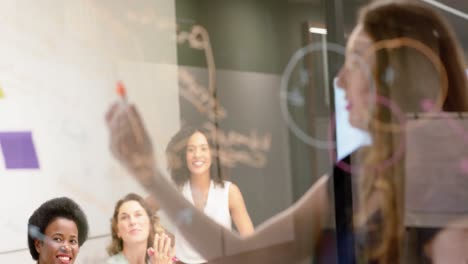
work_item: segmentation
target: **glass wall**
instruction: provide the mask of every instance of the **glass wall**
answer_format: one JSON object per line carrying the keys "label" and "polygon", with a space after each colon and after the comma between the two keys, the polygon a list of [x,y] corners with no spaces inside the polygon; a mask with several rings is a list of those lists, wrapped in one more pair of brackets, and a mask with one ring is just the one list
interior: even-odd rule
{"label": "glass wall", "polygon": [[[76,257],[76,263],[104,263],[109,256],[106,250],[112,239],[111,223],[116,202],[130,192],[145,197],[156,212],[152,211],[174,240],[185,241],[179,230],[187,221],[199,223],[191,207],[182,207],[181,216],[163,206],[172,203],[151,199],[152,191],[144,188],[112,154],[109,146],[110,136],[105,117],[111,103],[134,104],[142,118],[154,150],[154,159],[162,175],[174,184],[174,194],[179,192],[202,212],[211,204],[226,202],[233,232],[243,235],[250,221],[259,234],[275,228],[271,236],[264,236],[242,248],[237,240],[221,232],[215,248],[222,247],[212,258],[240,256],[252,261],[274,251],[280,257],[294,255],[290,263],[346,263],[355,257],[354,246],[345,235],[352,235],[353,208],[357,194],[351,181],[334,179],[334,164],[360,147],[372,143],[369,134],[350,126],[344,91],[339,86],[338,74],[344,62],[345,46],[356,23],[358,10],[370,0],[136,0],[92,0],[58,1],[10,0],[0,2],[0,32],[4,38],[0,45],[0,145],[2,149],[0,156],[0,209],[0,232],[5,239],[0,244],[0,263],[27,263],[32,261],[25,235],[43,241],[45,229],[34,237],[27,220],[42,203],[52,198],[66,196],[78,203],[86,214],[89,225],[89,238]],[[454,29],[464,50],[468,50],[468,35],[464,32],[468,17],[468,4],[454,0],[439,1],[421,1],[447,18]],[[178,138],[180,129],[190,127],[203,132],[209,144],[209,162],[188,151],[190,137]],[[421,236],[435,226],[407,225],[408,244],[417,244]],[[182,183],[174,181],[174,166],[185,167]],[[175,143],[183,153],[181,157],[171,157]],[[225,191],[224,196],[215,197],[212,190],[218,188]],[[198,174],[193,172],[206,164],[212,167]],[[217,185],[220,178],[235,185]],[[208,185],[195,175],[208,176]]]}

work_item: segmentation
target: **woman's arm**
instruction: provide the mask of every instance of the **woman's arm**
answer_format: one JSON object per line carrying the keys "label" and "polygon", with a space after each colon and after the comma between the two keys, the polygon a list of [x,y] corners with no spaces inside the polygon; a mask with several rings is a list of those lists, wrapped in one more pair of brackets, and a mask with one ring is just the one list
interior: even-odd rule
{"label": "woman's arm", "polygon": [[148,205],[151,210],[151,211],[153,214],[159,210],[160,208],[160,206],[154,197],[150,195],[148,195],[145,199],[146,204]]}
{"label": "woman's arm", "polygon": [[242,237],[252,234],[254,232],[254,228],[250,217],[246,208],[244,200],[242,194],[237,185],[231,183],[229,190],[229,208],[231,215],[233,221],[237,229]]}
{"label": "woman's arm", "polygon": [[184,236],[201,255],[207,259],[222,263],[261,263],[265,262],[274,263],[289,263],[303,259],[312,254],[324,219],[328,218],[328,201],[326,184],[329,177],[321,177],[301,199],[291,207],[261,225],[252,235],[242,238],[221,226],[198,210],[182,197],[165,176],[161,176],[155,165],[151,142],[139,115],[133,106],[117,103],[112,106],[106,117],[110,135],[110,146],[113,154],[130,172],[148,192],[154,196],[169,217],[179,229]]}
{"label": "woman's arm", "polygon": [[324,223],[328,216],[327,176],[322,176],[301,199],[291,207],[260,225],[256,231],[247,237],[241,237],[224,228],[186,201],[164,177],[156,176],[154,181],[155,185],[147,189],[160,201],[161,206],[183,235],[201,255],[212,263],[294,263],[312,255]]}
{"label": "woman's arm", "polygon": [[303,196],[300,200],[284,211],[271,218],[256,228],[254,233],[250,236],[232,241],[227,241],[226,246],[226,253],[223,258],[213,262],[214,263],[243,263],[244,260],[248,263],[294,263],[312,255],[319,238],[322,228],[329,217],[329,213],[327,186],[328,176],[322,176]]}

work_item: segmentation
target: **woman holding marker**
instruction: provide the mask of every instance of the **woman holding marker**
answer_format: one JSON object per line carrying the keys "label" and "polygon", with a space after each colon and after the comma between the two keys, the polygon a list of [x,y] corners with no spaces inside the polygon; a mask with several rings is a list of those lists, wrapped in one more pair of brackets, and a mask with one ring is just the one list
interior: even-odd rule
{"label": "woman holding marker", "polygon": [[[359,197],[356,206],[343,203],[342,211],[357,210],[348,220],[355,220],[350,231],[340,238],[351,237],[349,248],[352,252],[339,262],[342,263],[407,263],[404,258],[405,229],[403,223],[404,153],[399,152],[399,145],[404,139],[404,112],[430,111],[468,111],[468,87],[464,69],[463,55],[451,29],[442,17],[427,7],[411,1],[374,1],[362,9],[358,24],[348,39],[345,62],[338,75],[339,86],[345,89],[350,122],[353,126],[367,130],[372,138],[372,144],[356,152],[352,171],[340,162],[334,166],[333,182],[328,176],[321,177],[296,204],[259,226],[251,236],[240,237],[204,215],[187,202],[158,171],[153,161],[154,156],[150,140],[135,144],[135,132],[142,138],[149,139],[142,121],[134,106],[113,104],[106,117],[111,137],[111,148],[114,155],[148,191],[152,193],[170,218],[176,223],[184,236],[198,252],[212,263],[298,263],[313,255],[326,219],[333,207],[329,189],[335,180],[349,181],[356,180]],[[182,213],[190,216],[189,221],[176,222]],[[422,102],[432,102],[429,107],[421,106]],[[138,126],[130,130],[130,120]],[[352,172],[357,174],[350,177]]]}
{"label": "woman holding marker", "polygon": [[111,234],[112,240],[107,250],[110,257],[106,263],[109,264],[169,264],[173,263],[173,255],[174,251],[171,238],[165,233],[156,217],[152,217],[149,209],[142,197],[136,194],[130,193],[116,203],[114,213],[111,222]]}
{"label": "woman holding marker", "polygon": [[31,256],[39,264],[73,264],[77,258],[80,248],[86,240],[88,235],[88,225],[86,217],[82,210],[75,202],[68,198],[63,197],[50,200],[42,204],[30,217],[28,223],[28,245]]}

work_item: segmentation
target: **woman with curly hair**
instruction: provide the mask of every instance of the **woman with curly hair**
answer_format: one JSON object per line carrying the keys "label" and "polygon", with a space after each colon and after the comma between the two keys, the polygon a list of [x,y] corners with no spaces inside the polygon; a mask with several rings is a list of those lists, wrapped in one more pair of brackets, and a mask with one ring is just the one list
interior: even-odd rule
{"label": "woman with curly hair", "polygon": [[28,221],[28,244],[30,253],[33,259],[39,264],[73,264],[77,258],[80,248],[86,240],[88,235],[88,224],[87,219],[81,208],[72,200],[64,197],[49,200],[36,209],[30,217]]}

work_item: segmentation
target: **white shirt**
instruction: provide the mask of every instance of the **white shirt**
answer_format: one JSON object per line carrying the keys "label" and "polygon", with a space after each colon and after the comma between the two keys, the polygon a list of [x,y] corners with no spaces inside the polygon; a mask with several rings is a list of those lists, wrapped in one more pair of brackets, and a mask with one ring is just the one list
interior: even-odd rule
{"label": "white shirt", "polygon": [[[229,188],[232,182],[224,181],[224,188],[212,181],[211,180],[207,198],[207,200],[203,212],[218,223],[228,229],[232,231],[232,224],[229,206]],[[197,253],[184,238],[180,232],[176,231],[175,240],[175,249],[176,257],[181,261],[185,263],[194,264],[204,263],[208,261]],[[188,181],[182,186],[182,195],[192,204],[194,204],[190,182]]]}

